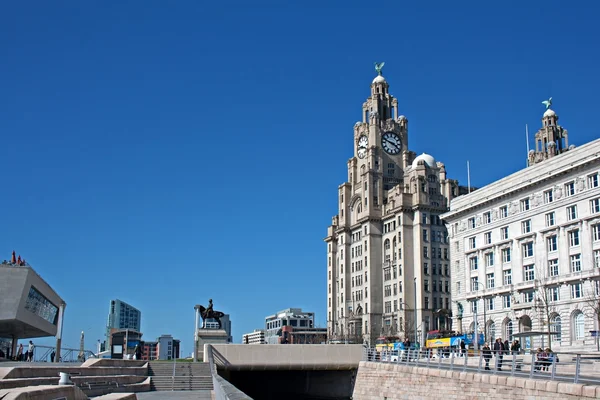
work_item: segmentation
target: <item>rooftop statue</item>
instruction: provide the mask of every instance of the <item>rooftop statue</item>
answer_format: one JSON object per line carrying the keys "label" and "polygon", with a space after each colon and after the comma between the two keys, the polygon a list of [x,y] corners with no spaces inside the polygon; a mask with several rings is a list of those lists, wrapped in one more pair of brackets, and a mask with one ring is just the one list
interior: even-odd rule
{"label": "rooftop statue", "polygon": [[385,64],[385,62],[377,63],[376,61],[375,65],[375,69],[377,72],[380,77],[382,75],[381,71]]}
{"label": "rooftop statue", "polygon": [[542,105],[543,103],[546,107],[546,109],[549,109],[552,105],[552,97],[551,97],[547,100],[542,101]]}

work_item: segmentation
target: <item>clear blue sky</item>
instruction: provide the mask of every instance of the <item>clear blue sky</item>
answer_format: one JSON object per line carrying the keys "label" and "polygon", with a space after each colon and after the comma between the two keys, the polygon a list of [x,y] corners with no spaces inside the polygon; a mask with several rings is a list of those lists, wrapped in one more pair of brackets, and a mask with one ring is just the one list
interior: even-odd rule
{"label": "clear blue sky", "polygon": [[353,155],[352,134],[375,72],[372,63],[385,60],[384,74],[409,121],[411,150],[427,152],[446,164],[449,175],[466,185],[466,159],[472,163],[472,185],[485,185],[525,166],[525,124],[529,124],[531,136],[540,125],[544,99],[550,96],[572,143],[581,144],[598,137],[600,3],[559,1],[455,2],[422,2],[140,1],[5,1],[0,6],[0,135],[3,147],[0,247],[3,259],[15,248],[67,301],[64,345],[78,347],[80,330],[86,331],[88,349],[103,335],[110,299],[119,298],[141,309],[143,337],[149,341],[166,332],[182,339],[185,352],[191,351],[195,305],[213,297],[216,309],[232,314],[234,339],[239,343],[242,333],[263,327],[265,316],[291,306],[316,312],[319,325],[326,325],[326,249],[322,240],[337,206],[337,185],[346,180],[346,160]]}

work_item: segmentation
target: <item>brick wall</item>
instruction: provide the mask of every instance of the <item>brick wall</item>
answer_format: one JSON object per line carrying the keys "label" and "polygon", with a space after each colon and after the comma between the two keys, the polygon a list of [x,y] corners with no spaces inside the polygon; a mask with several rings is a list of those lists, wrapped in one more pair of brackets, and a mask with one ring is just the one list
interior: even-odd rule
{"label": "brick wall", "polygon": [[543,380],[532,380],[525,378],[467,372],[441,370],[437,369],[402,365],[367,362],[362,361],[360,364],[353,394],[353,400],[431,399],[500,399],[504,400],[557,399],[570,400],[600,397],[600,386],[594,386]]}

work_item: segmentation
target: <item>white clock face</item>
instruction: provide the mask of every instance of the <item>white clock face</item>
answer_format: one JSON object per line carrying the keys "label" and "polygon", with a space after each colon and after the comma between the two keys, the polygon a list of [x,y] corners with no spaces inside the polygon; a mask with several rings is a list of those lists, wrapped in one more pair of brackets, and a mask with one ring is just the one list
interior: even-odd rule
{"label": "white clock face", "polygon": [[363,158],[365,157],[367,153],[367,149],[364,147],[359,147],[357,151],[358,157],[362,159]]}
{"label": "white clock face", "polygon": [[368,145],[368,140],[367,136],[364,136],[364,135],[360,137],[358,141],[358,147],[365,147],[365,149]]}
{"label": "white clock face", "polygon": [[396,133],[392,132],[385,132],[382,137],[382,147],[387,153],[391,155],[395,155],[399,154],[402,148],[402,143],[400,137]]}

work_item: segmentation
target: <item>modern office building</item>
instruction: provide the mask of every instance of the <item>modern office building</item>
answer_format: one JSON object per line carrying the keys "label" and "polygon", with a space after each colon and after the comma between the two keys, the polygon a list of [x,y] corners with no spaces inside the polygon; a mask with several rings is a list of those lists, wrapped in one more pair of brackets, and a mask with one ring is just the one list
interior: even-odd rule
{"label": "modern office building", "polygon": [[[66,303],[34,269],[24,261],[17,261],[13,251],[13,260],[0,263],[0,337],[11,339],[10,356],[16,354],[18,339],[24,339],[53,336],[57,336],[57,347],[60,347],[62,324]],[[55,352],[60,355],[60,348]],[[7,351],[3,347],[2,352]]]}
{"label": "modern office building", "polygon": [[172,335],[166,335],[162,334],[157,340],[157,352],[159,360],[170,360],[179,358],[180,340],[173,339]]}
{"label": "modern office building", "polygon": [[477,330],[491,340],[497,337],[520,340],[524,348],[548,347],[548,337],[553,350],[574,351],[595,348],[595,340],[590,331],[600,330],[597,324],[600,306],[600,139],[578,147],[568,146],[567,131],[558,124],[558,115],[548,108],[541,118],[541,128],[535,135],[535,149],[528,153],[528,167],[465,196],[452,200],[450,211],[442,216],[449,229],[452,265],[454,330],[473,331],[477,319]]}
{"label": "modern office building", "polygon": [[315,324],[315,317],[313,312],[305,312],[300,308],[288,308],[277,313],[266,317],[265,320],[265,344],[276,344],[281,343],[279,339],[282,335],[282,327],[286,326],[306,328],[313,328]]}
{"label": "modern office building", "polygon": [[139,332],[141,328],[141,312],[136,308],[120,300],[116,299],[115,300],[111,300],[110,305],[108,319],[106,329],[106,335],[108,344],[108,348],[110,348],[110,333],[111,329],[130,329]]}
{"label": "modern office building", "polygon": [[265,331],[262,329],[257,329],[250,333],[243,334],[242,339],[242,344],[265,344]]}
{"label": "modern office building", "polygon": [[354,125],[353,135],[347,138],[353,142],[354,153],[347,163],[348,170],[347,181],[338,186],[338,213],[333,218],[325,239],[327,250],[327,325],[329,340],[373,343],[380,335],[394,335],[414,341],[415,333],[421,341],[426,331],[448,323],[450,310],[450,275],[447,231],[439,216],[448,210],[450,200],[461,193],[458,183],[447,176],[445,165],[427,154],[416,155],[409,147],[408,119],[398,113],[398,100],[390,94],[388,82],[380,73],[371,83],[370,95],[362,106],[362,120]]}

